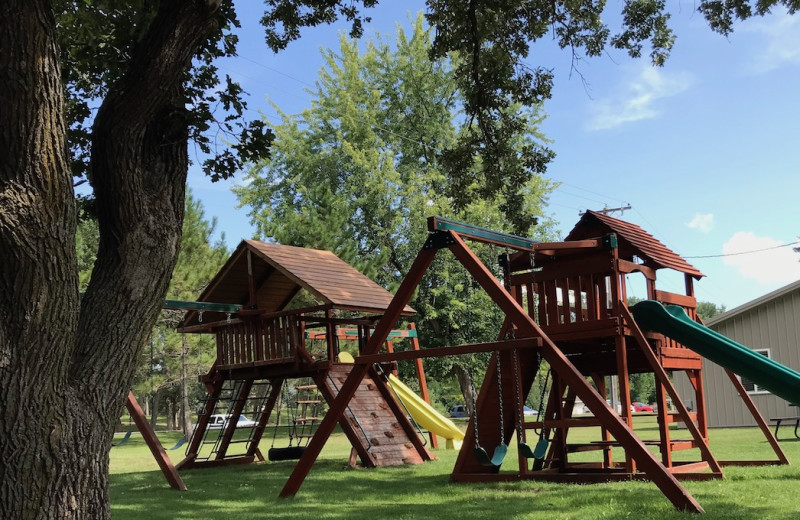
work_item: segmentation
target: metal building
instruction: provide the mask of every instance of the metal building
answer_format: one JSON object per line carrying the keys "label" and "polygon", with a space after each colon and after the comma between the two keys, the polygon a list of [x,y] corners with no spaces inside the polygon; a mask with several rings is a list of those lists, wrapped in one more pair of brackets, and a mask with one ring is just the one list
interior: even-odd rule
{"label": "metal building", "polygon": [[[790,368],[800,371],[800,279],[786,286],[715,317],[706,323],[708,327]],[[756,426],[755,421],[737,394],[722,368],[706,360],[704,366],[707,412],[710,427],[729,427]],[[799,403],[789,403],[745,379],[740,379],[765,419],[800,415]],[[677,390],[683,395],[689,395],[689,382],[684,376],[676,379]],[[693,410],[696,403],[687,403]]]}

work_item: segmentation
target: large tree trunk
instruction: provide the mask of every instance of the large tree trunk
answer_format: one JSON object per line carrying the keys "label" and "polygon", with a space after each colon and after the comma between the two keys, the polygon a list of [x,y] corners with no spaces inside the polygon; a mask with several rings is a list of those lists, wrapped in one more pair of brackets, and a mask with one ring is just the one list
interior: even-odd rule
{"label": "large tree trunk", "polygon": [[127,74],[113,87],[95,118],[91,178],[97,200],[101,237],[97,260],[89,286],[79,305],[75,239],[75,213],[66,139],[55,22],[50,3],[44,0],[5,0],[0,10],[0,141],[0,396],[0,518],[108,518],[108,453],[115,425],[131,383],[133,363],[157,317],[176,258],[182,224],[187,163],[187,120],[180,88],[194,52],[217,24],[206,1],[164,1],[134,54]]}

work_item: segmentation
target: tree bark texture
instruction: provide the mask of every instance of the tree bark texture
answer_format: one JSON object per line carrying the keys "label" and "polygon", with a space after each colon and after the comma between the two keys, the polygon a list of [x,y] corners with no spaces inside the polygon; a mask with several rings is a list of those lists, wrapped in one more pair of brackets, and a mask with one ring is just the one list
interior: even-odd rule
{"label": "tree bark texture", "polygon": [[187,124],[181,86],[195,51],[217,26],[213,12],[205,1],[163,0],[153,22],[132,57],[127,74],[113,87],[95,117],[91,177],[99,211],[100,245],[91,283],[79,302],[75,239],[76,215],[66,146],[63,97],[54,17],[50,3],[44,0],[5,0],[0,7],[0,198],[0,451],[0,518],[108,518],[108,453],[115,425],[131,383],[134,361],[157,317],[176,259],[182,224],[187,163]]}
{"label": "tree bark texture", "polygon": [[474,412],[474,404],[476,401],[476,393],[471,373],[463,366],[457,364],[453,366],[453,371],[455,374],[469,414],[472,415]]}

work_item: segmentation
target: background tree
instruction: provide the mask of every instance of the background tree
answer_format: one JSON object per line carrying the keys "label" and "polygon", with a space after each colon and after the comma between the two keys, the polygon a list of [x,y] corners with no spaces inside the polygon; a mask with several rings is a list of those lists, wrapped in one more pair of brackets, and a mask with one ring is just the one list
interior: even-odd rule
{"label": "background tree", "polygon": [[[175,263],[182,225],[189,139],[216,156],[203,164],[214,179],[231,174],[239,164],[263,155],[271,137],[260,120],[248,125],[238,117],[244,108],[238,85],[217,75],[213,60],[234,53],[236,20],[231,0],[176,0],[116,2],[112,0],[7,0],[0,5],[0,129],[0,387],[0,451],[6,455],[0,469],[0,517],[108,518],[108,449],[136,359],[156,319]],[[521,172],[509,170],[521,159],[508,156],[503,141],[519,124],[511,108],[518,103],[529,106],[548,97],[551,79],[546,71],[532,73],[521,63],[532,43],[551,30],[560,45],[596,55],[609,43],[639,55],[644,41],[651,43],[653,61],[661,63],[672,43],[663,0],[631,0],[624,3],[622,27],[614,38],[599,17],[605,2],[586,0],[564,3],[516,0],[428,1],[428,17],[439,36],[433,53],[441,57],[454,50],[467,59],[455,72],[465,100],[465,121],[478,129],[460,136],[470,144],[478,134],[486,179],[481,194],[506,193],[508,201],[520,201],[514,189],[546,163],[546,151]],[[277,50],[300,36],[300,28],[330,22],[341,16],[352,21],[352,36],[359,36],[364,18],[359,8],[374,6],[378,1],[267,0],[264,20],[268,43]],[[97,259],[84,297],[79,301],[73,173],[92,186],[99,229]],[[701,0],[698,5],[713,29],[727,35],[734,20],[762,14],[777,4],[796,10],[795,0]],[[212,127],[240,138],[227,148],[209,137]],[[455,160],[454,171],[470,172],[470,167]],[[218,105],[226,112],[215,118],[211,108]],[[508,204],[508,215],[525,215]]]}
{"label": "background tree", "polygon": [[726,305],[718,305],[711,302],[702,301],[697,303],[697,313],[700,318],[705,322],[718,315],[726,311]]}
{"label": "background tree", "polygon": [[[477,154],[463,160],[473,165],[468,177],[452,178],[442,166],[446,152],[458,139],[461,99],[450,60],[429,61],[431,35],[419,14],[409,35],[398,26],[395,43],[378,38],[361,43],[365,51],[359,51],[359,42],[341,36],[338,49],[322,51],[326,63],[320,71],[312,106],[297,117],[283,114],[283,123],[276,126],[271,158],[250,170],[243,185],[235,190],[262,236],[287,244],[330,249],[387,288],[398,286],[426,237],[425,217],[439,214],[506,231],[516,231],[501,211],[507,195],[481,196],[484,182],[483,164]],[[423,346],[435,346],[488,340],[497,335],[502,318],[497,308],[451,255],[443,254],[436,260],[411,303],[418,311]],[[468,407],[472,404],[471,372],[485,370],[486,356],[431,360],[425,362],[433,379],[456,375]],[[542,227],[520,230],[526,235],[547,236],[550,220],[543,216],[545,201],[554,185],[537,175],[516,188],[526,201],[524,222],[541,219]],[[507,140],[520,153],[543,146],[544,140],[537,127],[541,119],[538,108],[528,110],[516,107],[526,124]],[[470,195],[470,201],[458,209],[450,194],[454,184]],[[499,249],[476,247],[486,263],[496,268]]]}

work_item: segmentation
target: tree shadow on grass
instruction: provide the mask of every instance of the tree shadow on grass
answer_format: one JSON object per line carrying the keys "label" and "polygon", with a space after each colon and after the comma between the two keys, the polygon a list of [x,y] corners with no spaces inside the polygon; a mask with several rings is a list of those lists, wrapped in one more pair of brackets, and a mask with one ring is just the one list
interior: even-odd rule
{"label": "tree shadow on grass", "polygon": [[[372,520],[390,518],[394,520],[428,518],[465,520],[494,518],[513,519],[571,519],[635,517],[645,519],[687,519],[686,514],[676,511],[654,485],[648,482],[631,482],[582,486],[532,482],[492,484],[452,484],[448,482],[452,465],[437,462],[397,468],[359,469],[345,468],[341,462],[319,461],[295,498],[285,500],[277,498],[295,463],[290,462],[186,471],[182,473],[189,491],[181,493],[168,489],[159,472],[144,472],[113,475],[111,480],[112,514],[115,519],[206,518],[270,518],[282,520],[343,518]],[[713,483],[693,483],[695,496],[708,513],[705,518],[730,520],[740,518],[796,518],[797,514],[759,503],[751,504],[727,494],[717,495]]]}

